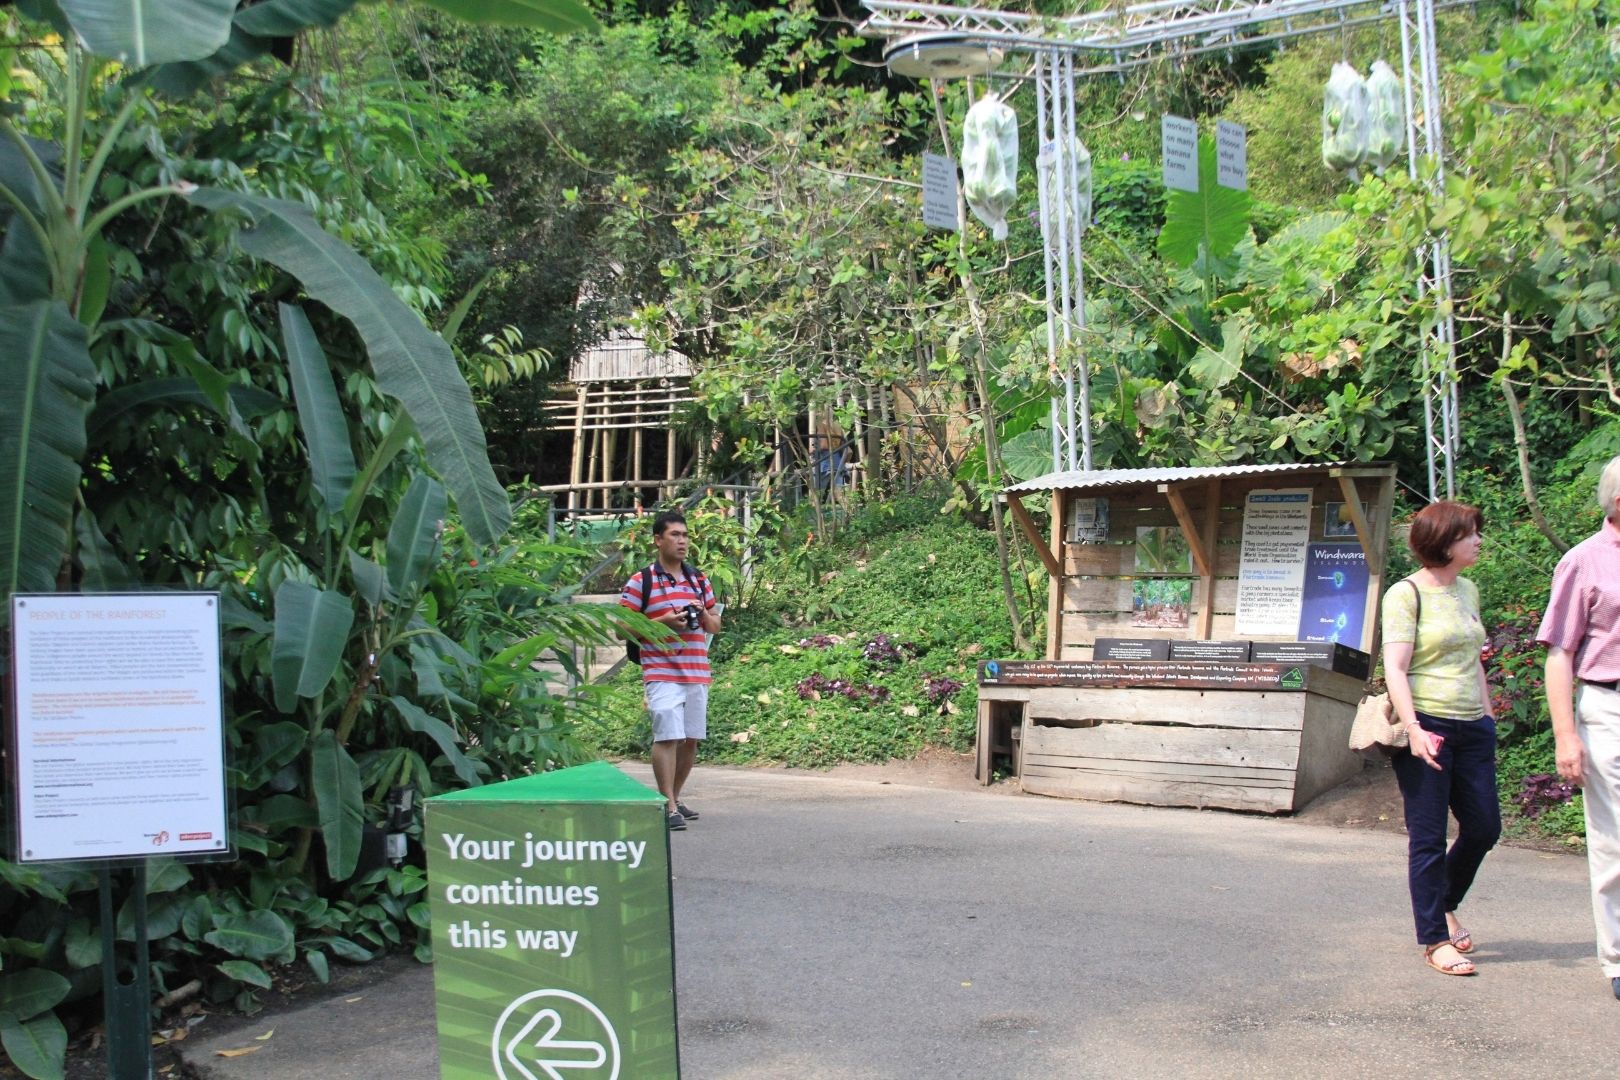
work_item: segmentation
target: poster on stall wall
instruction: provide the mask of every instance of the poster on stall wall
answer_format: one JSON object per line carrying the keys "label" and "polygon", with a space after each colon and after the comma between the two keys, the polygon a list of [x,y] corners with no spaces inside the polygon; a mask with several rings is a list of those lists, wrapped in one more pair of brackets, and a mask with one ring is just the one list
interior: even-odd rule
{"label": "poster on stall wall", "polygon": [[1300,619],[1310,527],[1311,489],[1261,489],[1250,492],[1245,500],[1234,635],[1241,638],[1285,638],[1296,633]]}
{"label": "poster on stall wall", "polygon": [[1369,580],[1369,574],[1364,553],[1358,543],[1313,543],[1308,546],[1301,614],[1298,629],[1298,640],[1340,643],[1360,649]]}
{"label": "poster on stall wall", "polygon": [[230,847],[223,736],[218,595],[213,593],[176,592],[137,594],[18,594],[11,600],[14,776],[17,812],[15,861],[24,863],[184,855],[223,855]]}
{"label": "poster on stall wall", "polygon": [[1109,503],[1106,498],[1070,498],[1068,502],[1069,519],[1067,541],[1071,543],[1104,543],[1108,541],[1110,532],[1110,516]]}

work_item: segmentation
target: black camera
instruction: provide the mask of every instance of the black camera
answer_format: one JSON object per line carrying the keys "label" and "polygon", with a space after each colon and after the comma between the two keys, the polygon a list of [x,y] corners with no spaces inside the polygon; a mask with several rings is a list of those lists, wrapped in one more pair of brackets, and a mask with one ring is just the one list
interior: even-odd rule
{"label": "black camera", "polygon": [[689,631],[695,631],[699,629],[702,611],[697,604],[689,604],[684,608],[685,622],[685,628]]}

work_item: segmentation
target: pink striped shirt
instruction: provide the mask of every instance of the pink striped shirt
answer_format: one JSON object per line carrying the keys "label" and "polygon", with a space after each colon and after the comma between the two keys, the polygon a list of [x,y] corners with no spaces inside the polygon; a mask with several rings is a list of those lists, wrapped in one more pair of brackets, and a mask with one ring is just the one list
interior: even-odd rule
{"label": "pink striped shirt", "polygon": [[1543,645],[1556,646],[1574,655],[1574,674],[1585,682],[1607,682],[1620,679],[1620,529],[1607,520],[1598,532],[1570,549],[1559,561],[1553,576],[1550,598],[1536,638]]}
{"label": "pink striped shirt", "polygon": [[[708,684],[712,681],[708,658],[706,634],[700,630],[680,632],[680,644],[641,643],[640,654],[644,681]],[[707,610],[714,608],[716,600],[706,577],[694,570],[691,583],[667,572],[655,562],[652,566],[652,588],[645,614],[653,619],[695,603]],[[636,611],[641,611],[643,574],[638,570],[628,581],[620,596],[619,605]]]}

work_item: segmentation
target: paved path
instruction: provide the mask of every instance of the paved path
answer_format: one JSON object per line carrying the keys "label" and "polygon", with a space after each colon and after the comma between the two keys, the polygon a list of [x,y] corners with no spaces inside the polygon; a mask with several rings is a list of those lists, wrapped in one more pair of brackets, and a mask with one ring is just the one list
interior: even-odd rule
{"label": "paved path", "polygon": [[[1463,914],[1479,942],[1480,976],[1450,979],[1426,970],[1411,939],[1401,835],[1320,827],[1275,818],[1042,799],[989,790],[943,790],[756,770],[698,769],[685,799],[704,816],[672,839],[683,1076],[688,1080],[1056,1080],[1095,1077],[1614,1077],[1620,1070],[1620,1010],[1594,960],[1583,859],[1510,847],[1491,854]],[[430,971],[411,967],[348,1003],[342,996],[210,1038],[203,1027],[184,1045],[187,1060],[220,1080],[436,1080]],[[216,1057],[273,1026],[275,1035],[243,1058]]]}

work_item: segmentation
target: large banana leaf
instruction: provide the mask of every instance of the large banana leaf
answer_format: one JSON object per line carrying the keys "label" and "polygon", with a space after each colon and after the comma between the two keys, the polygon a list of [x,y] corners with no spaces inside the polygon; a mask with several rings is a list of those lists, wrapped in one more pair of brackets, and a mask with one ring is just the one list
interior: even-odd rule
{"label": "large banana leaf", "polygon": [[326,688],[338,666],[355,615],[350,600],[341,594],[321,590],[302,582],[288,579],[276,589],[272,668],[272,677],[275,705],[284,713],[293,712],[299,697],[313,697]]}
{"label": "large banana leaf", "polygon": [[98,592],[126,591],[138,585],[138,580],[118,558],[94,517],[88,510],[82,510],[77,516],[75,524],[79,562],[83,572],[80,584],[83,591]]}
{"label": "large banana leaf", "polygon": [[94,54],[119,61],[132,69],[176,61],[206,58],[224,46],[229,36],[237,0],[57,0],[59,6],[87,48]]}
{"label": "large banana leaf", "polygon": [[354,482],[357,470],[346,421],[326,356],[307,317],[300,308],[282,303],[279,310],[292,385],[312,471],[312,480],[329,513],[336,513],[342,506]]}
{"label": "large banana leaf", "polygon": [[428,5],[470,22],[485,24],[528,26],[557,33],[599,29],[599,24],[588,8],[577,0],[424,0]]}
{"label": "large banana leaf", "polygon": [[356,5],[357,0],[259,0],[259,2],[238,12],[235,16],[234,23],[246,32],[257,36],[271,38],[292,36],[311,27],[329,27]]}
{"label": "large banana leaf", "polygon": [[[103,395],[98,399],[86,425],[90,439],[98,442],[128,414],[149,407],[187,405],[218,409],[215,400],[195,379],[184,377],[169,377],[145,380],[120,387]],[[284,407],[283,401],[267,391],[233,382],[226,390],[227,399],[239,418],[252,419]]]}
{"label": "large banana leaf", "polygon": [[236,12],[227,42],[215,52],[203,58],[163,65],[151,78],[152,88],[172,97],[188,97],[208,83],[270,52],[277,38],[290,38],[311,27],[332,25],[356,4],[357,0],[261,0]]}
{"label": "large banana leaf", "polygon": [[414,477],[391,522],[386,543],[388,584],[394,596],[399,599],[410,595],[426,574],[439,547],[439,540],[447,512],[447,504],[443,488],[430,477],[419,473]]}
{"label": "large banana leaf", "polygon": [[326,854],[328,872],[334,880],[345,880],[353,874],[358,859],[363,830],[363,792],[358,767],[331,729],[324,729],[316,735],[312,748],[311,771],[316,807]]}
{"label": "large banana leaf", "polygon": [[454,497],[463,524],[476,543],[491,544],[503,534],[511,522],[510,504],[489,463],[485,438],[468,387],[447,344],[393,293],[385,281],[355,252],[321,227],[307,208],[298,203],[215,189],[198,189],[191,199],[212,210],[233,209],[248,213],[256,227],[239,235],[240,244],[249,254],[272,263],[299,278],[308,294],[351,320],[365,343],[379,386],[400,401],[419,429],[430,465],[441,476]]}
{"label": "large banana leaf", "polygon": [[61,302],[37,301],[28,304],[0,306],[0,461],[0,598],[17,591],[53,591],[64,552],[86,447],[85,424],[93,399],[96,375],[87,349],[87,331]]}
{"label": "large banana leaf", "polygon": [[1158,240],[1158,252],[1165,260],[1183,268],[1195,266],[1202,255],[1205,266],[1230,254],[1247,233],[1251,200],[1248,192],[1224,187],[1217,183],[1217,156],[1213,139],[1205,135],[1199,139],[1199,192],[1172,190],[1167,193],[1165,222]]}
{"label": "large banana leaf", "polygon": [[374,450],[365,467],[355,481],[345,501],[344,510],[350,521],[354,521],[373,485],[392,461],[404,448],[416,432],[408,416],[396,416],[383,439]]}
{"label": "large banana leaf", "polygon": [[48,257],[35,232],[24,223],[13,218],[0,249],[0,304],[25,304],[34,301],[51,299],[51,269]]}
{"label": "large banana leaf", "polygon": [[459,778],[469,786],[479,786],[484,782],[478,771],[478,764],[465,755],[459,746],[460,738],[451,726],[402,697],[394,696],[390,700],[410,730],[426,735],[434,741]]}

